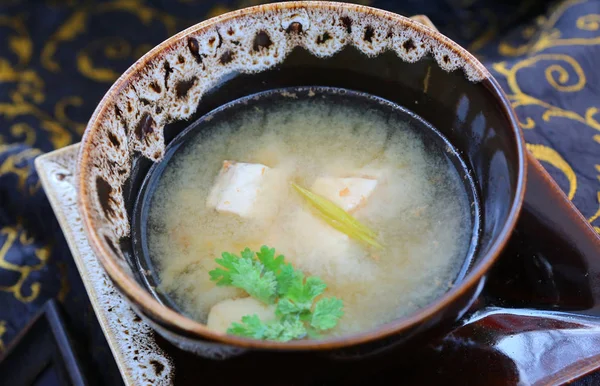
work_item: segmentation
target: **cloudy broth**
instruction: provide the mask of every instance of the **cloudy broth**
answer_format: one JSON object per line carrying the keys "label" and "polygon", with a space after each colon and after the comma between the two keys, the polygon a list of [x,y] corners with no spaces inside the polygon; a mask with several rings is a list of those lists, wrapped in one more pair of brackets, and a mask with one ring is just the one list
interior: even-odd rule
{"label": "cloudy broth", "polygon": [[[473,236],[472,207],[459,173],[448,158],[449,147],[435,146],[407,120],[386,113],[384,109],[364,108],[356,104],[336,103],[319,95],[305,99],[283,98],[277,103],[250,103],[226,119],[204,122],[204,129],[190,138],[172,157],[162,173],[150,202],[147,231],[148,250],[160,278],[159,290],[168,295],[184,313],[205,324],[211,308],[220,301],[244,297],[243,291],[229,287],[218,287],[210,280],[209,271],[217,267],[215,260],[224,251],[237,253],[246,247],[257,250],[263,245],[273,247],[295,267],[306,274],[320,277],[328,286],[325,295],[338,297],[344,301],[344,315],[337,327],[325,334],[335,336],[371,329],[411,313],[440,296],[450,288],[464,264]],[[290,185],[290,180],[309,188],[322,176],[341,178],[367,176],[378,184],[352,215],[375,231],[384,246],[381,250],[368,248],[352,239],[345,239],[313,215],[304,199]],[[206,203],[225,160],[269,166],[249,216],[220,212]]]}

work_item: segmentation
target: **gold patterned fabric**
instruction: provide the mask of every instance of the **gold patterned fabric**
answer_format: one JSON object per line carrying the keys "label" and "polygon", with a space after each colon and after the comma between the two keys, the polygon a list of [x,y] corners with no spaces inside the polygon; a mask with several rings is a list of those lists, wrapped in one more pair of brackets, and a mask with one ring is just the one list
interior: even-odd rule
{"label": "gold patterned fabric", "polygon": [[[48,298],[55,297],[62,301],[73,323],[76,336],[93,352],[95,367],[112,368],[104,362],[109,355],[67,247],[39,183],[32,163],[36,156],[78,141],[95,106],[116,77],[146,51],[172,34],[204,19],[233,9],[256,4],[261,1],[159,0],[116,0],[102,1],[80,0],[2,0],[0,4],[0,353]],[[420,13],[428,15],[440,30],[478,55],[502,85],[518,114],[530,150],[542,163],[588,220],[600,231],[600,0],[568,0],[549,4],[545,1],[439,0],[374,1],[364,0],[358,2],[408,15]],[[113,384],[112,372],[107,370],[99,374],[105,384]]]}

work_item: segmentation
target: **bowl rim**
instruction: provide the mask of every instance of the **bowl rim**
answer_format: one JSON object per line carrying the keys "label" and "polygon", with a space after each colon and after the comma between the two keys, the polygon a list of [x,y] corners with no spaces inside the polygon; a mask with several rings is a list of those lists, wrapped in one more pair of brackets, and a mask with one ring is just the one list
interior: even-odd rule
{"label": "bowl rim", "polygon": [[[164,326],[171,326],[188,336],[238,347],[261,349],[294,350],[326,350],[345,347],[378,340],[408,330],[433,317],[478,284],[500,255],[509,238],[518,218],[523,202],[527,177],[525,142],[515,113],[499,84],[478,60],[466,50],[435,30],[401,15],[371,7],[353,4],[324,1],[292,1],[254,6],[234,11],[203,21],[176,34],[159,44],[138,60],[119,77],[103,97],[89,121],[83,136],[78,156],[76,185],[77,193],[77,205],[81,213],[85,231],[93,251],[111,279],[139,312]],[[162,304],[140,286],[118,263],[113,253],[105,248],[93,225],[91,204],[88,199],[86,167],[90,154],[88,150],[103,111],[137,73],[158,54],[169,49],[171,45],[189,35],[225,21],[252,14],[260,14],[268,11],[294,8],[337,10],[348,10],[361,14],[370,14],[380,18],[391,20],[428,35],[438,41],[452,44],[463,60],[487,75],[482,82],[497,99],[498,105],[502,107],[509,124],[507,128],[514,136],[517,159],[517,180],[516,191],[506,222],[488,251],[462,281],[434,301],[410,315],[382,325],[376,329],[344,336],[319,340],[298,340],[284,343],[243,338],[215,332],[202,323],[193,320]]]}

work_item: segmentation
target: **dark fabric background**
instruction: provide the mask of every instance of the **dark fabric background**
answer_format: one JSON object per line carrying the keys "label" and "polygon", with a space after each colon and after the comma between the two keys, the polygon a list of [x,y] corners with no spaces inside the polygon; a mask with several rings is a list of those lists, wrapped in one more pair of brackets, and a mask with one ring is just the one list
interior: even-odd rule
{"label": "dark fabric background", "polygon": [[[71,257],[39,182],[32,163],[36,156],[78,141],[95,106],[116,77],[151,47],[187,26],[229,10],[256,4],[261,1],[151,0],[104,1],[78,0],[0,0],[0,353],[47,299],[56,297],[63,303],[76,336],[92,352],[101,384],[116,384],[118,376]],[[539,159],[576,205],[600,233],[600,0],[573,0],[550,3],[538,0],[511,1],[477,0],[404,0],[361,0],[366,4],[408,15],[426,13],[441,31],[475,53],[495,75],[510,98],[519,116],[530,150]]]}

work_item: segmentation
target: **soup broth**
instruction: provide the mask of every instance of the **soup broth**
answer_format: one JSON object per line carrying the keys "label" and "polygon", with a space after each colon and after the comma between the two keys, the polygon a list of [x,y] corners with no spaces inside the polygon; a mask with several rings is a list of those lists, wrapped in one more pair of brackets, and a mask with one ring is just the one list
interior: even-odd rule
{"label": "soup broth", "polygon": [[[147,249],[160,278],[158,290],[165,294],[187,315],[205,324],[213,306],[222,301],[248,296],[234,287],[218,286],[210,279],[209,272],[217,267],[215,260],[224,252],[238,252],[248,247],[256,252],[263,244],[272,247],[297,269],[307,275],[318,276],[328,285],[324,295],[343,299],[344,313],[337,326],[323,336],[336,336],[364,331],[412,313],[446,292],[456,279],[469,253],[474,226],[469,196],[459,173],[451,160],[454,151],[432,131],[427,133],[404,116],[390,112],[390,107],[374,102],[361,104],[314,93],[309,97],[296,99],[293,94],[265,102],[250,98],[224,119],[206,119],[167,162],[152,194],[147,220]],[[377,233],[382,249],[372,248],[345,236],[318,217],[300,194],[290,186],[291,182],[328,196]],[[252,203],[227,210],[227,199],[216,205],[214,196],[223,193],[215,186],[222,172],[236,166],[239,178],[254,178],[238,185],[238,191],[256,183],[257,192]]]}

